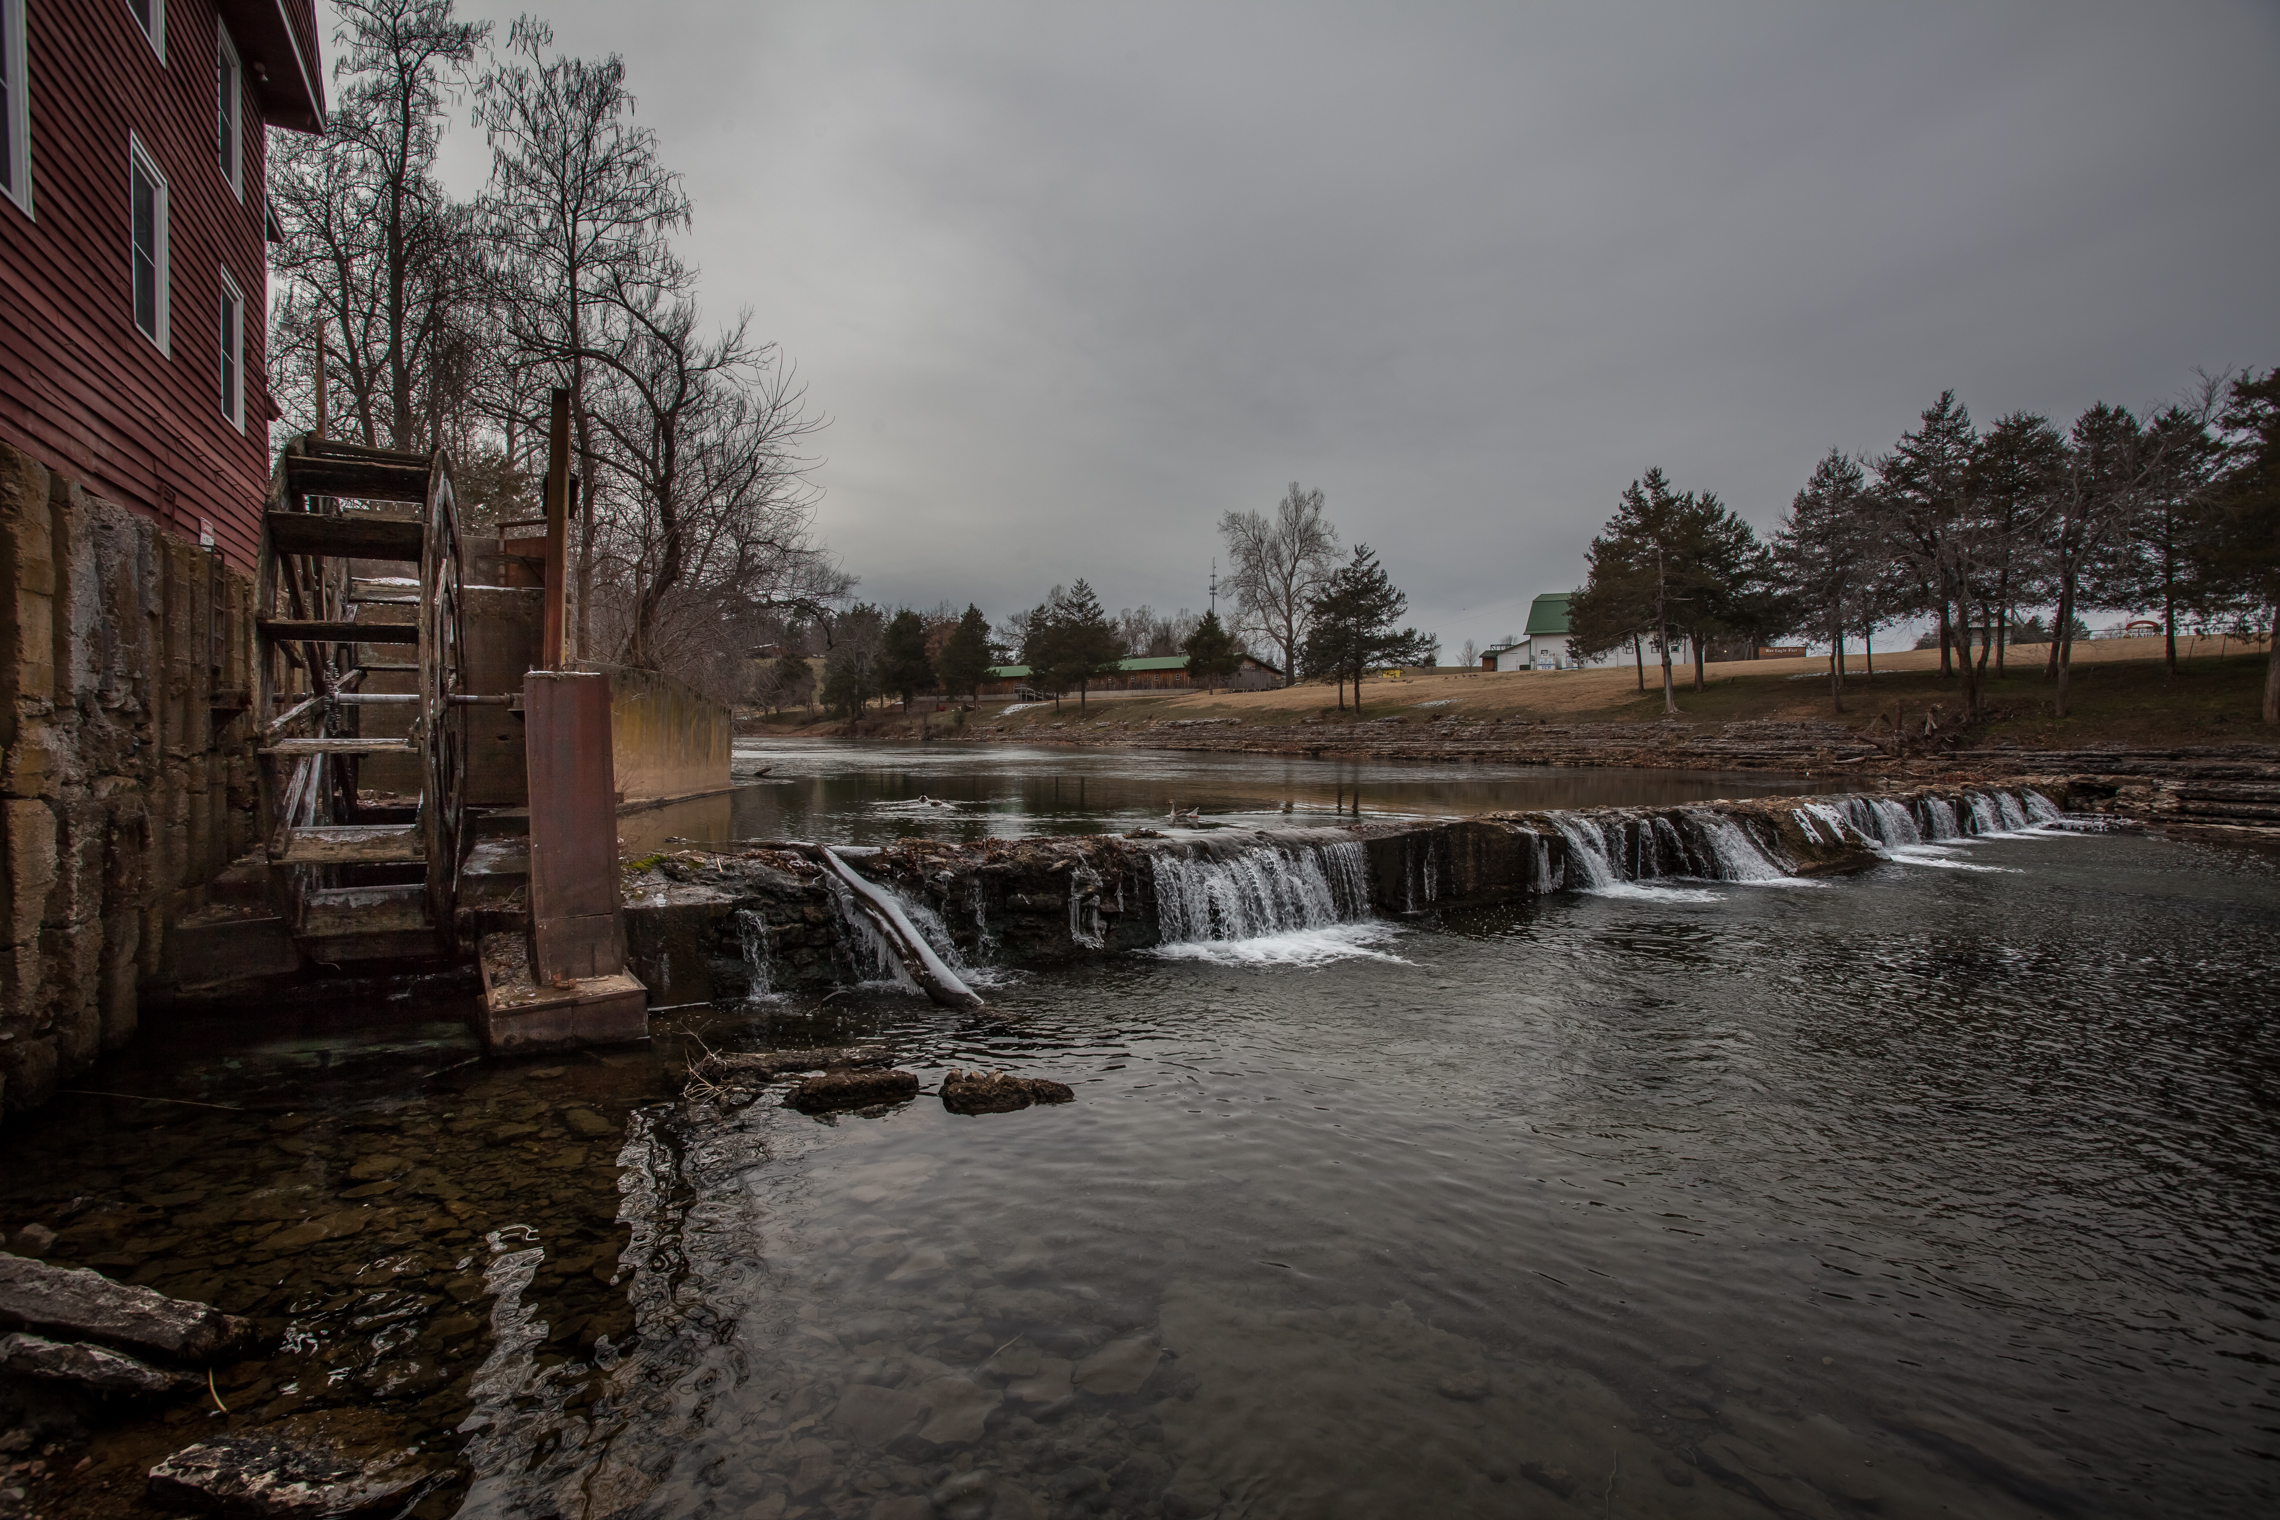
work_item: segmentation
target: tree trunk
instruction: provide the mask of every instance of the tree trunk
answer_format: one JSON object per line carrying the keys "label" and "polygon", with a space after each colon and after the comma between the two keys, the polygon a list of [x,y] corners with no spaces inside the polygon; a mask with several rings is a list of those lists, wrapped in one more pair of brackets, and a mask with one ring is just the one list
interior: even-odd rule
{"label": "tree trunk", "polygon": [[1841,713],[1845,710],[1843,700],[1844,646],[1842,629],[1841,625],[1832,632],[1831,693],[1834,712]]}
{"label": "tree trunk", "polygon": [[2174,679],[2178,673],[2174,572],[2165,567],[2164,608],[2165,657],[2168,676]]}
{"label": "tree trunk", "polygon": [[1699,634],[1690,636],[1693,659],[1693,689],[1698,692],[1706,690],[1705,671],[1705,650],[1703,638]]}
{"label": "tree trunk", "polygon": [[2056,675],[2055,716],[2062,719],[2068,716],[2067,702],[2071,657],[2071,626],[2073,621],[2074,581],[2070,574],[2062,577],[2061,594],[2057,614],[2057,623],[2053,633],[2053,653]]}
{"label": "tree trunk", "polygon": [[1639,635],[1635,632],[1633,636],[1635,658],[1637,669],[1637,689],[1642,695],[1646,689],[1644,683],[1643,644]]}
{"label": "tree trunk", "polygon": [[1996,620],[1992,631],[1997,640],[1995,647],[1995,667],[1999,678],[2005,674],[2009,628],[2011,620],[2010,592],[2010,573],[2007,569],[1999,579],[1996,603]]}
{"label": "tree trunk", "polygon": [[1676,716],[1679,712],[1675,700],[1669,629],[1665,627],[1658,631],[1661,674],[1666,716]]}
{"label": "tree trunk", "polygon": [[1874,675],[1873,662],[1873,624],[1864,625],[1865,675],[1872,680]]}
{"label": "tree trunk", "polygon": [[2267,672],[2263,696],[2262,717],[2267,726],[2280,726],[2280,601],[2276,601],[2268,653]]}
{"label": "tree trunk", "polygon": [[1953,675],[1951,652],[1952,632],[1948,606],[1943,587],[1939,609],[1940,665],[1940,677],[1945,680]]}

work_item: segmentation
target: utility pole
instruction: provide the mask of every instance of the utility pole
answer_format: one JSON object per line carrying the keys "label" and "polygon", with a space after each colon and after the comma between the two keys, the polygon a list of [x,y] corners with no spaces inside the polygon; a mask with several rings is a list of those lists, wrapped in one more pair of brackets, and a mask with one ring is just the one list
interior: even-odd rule
{"label": "utility pole", "polygon": [[1212,614],[1216,614],[1216,558],[1214,557],[1212,564],[1211,576],[1209,584],[1209,607]]}

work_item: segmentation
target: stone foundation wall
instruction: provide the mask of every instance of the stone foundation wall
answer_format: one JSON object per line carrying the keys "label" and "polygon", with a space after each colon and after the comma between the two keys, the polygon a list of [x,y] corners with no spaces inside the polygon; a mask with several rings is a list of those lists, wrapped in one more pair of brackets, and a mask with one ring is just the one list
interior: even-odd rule
{"label": "stone foundation wall", "polygon": [[0,630],[0,801],[6,820],[0,906],[6,944],[0,963],[0,1113],[30,1109],[135,1031],[141,1006],[168,985],[167,930],[182,911],[203,904],[204,884],[253,844],[257,792],[251,754],[251,581],[209,552],[163,531],[155,521],[87,494],[76,480],[0,443],[0,580],[9,602]]}

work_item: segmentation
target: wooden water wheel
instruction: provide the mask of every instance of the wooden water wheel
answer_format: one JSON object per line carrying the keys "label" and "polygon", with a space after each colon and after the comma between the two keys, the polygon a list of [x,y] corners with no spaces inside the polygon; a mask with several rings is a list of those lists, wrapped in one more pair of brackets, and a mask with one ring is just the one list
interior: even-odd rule
{"label": "wooden water wheel", "polygon": [[[256,621],[263,823],[275,894],[304,953],[321,964],[446,953],[453,949],[457,876],[466,830],[464,575],[456,503],[447,459],[300,437],[288,444],[271,487],[257,572]],[[379,574],[375,567],[417,566],[416,576]]]}

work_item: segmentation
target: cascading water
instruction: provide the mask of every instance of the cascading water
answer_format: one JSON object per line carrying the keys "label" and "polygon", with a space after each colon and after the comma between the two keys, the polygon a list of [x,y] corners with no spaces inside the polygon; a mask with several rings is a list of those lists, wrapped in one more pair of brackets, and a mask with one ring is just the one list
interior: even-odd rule
{"label": "cascading water", "polygon": [[1922,838],[1936,842],[1962,837],[1955,807],[1944,798],[1928,797],[1921,802],[1925,824]]}
{"label": "cascading water", "polygon": [[848,887],[827,873],[822,879],[832,898],[842,931],[841,943],[846,951],[853,980],[857,982],[891,982],[913,993],[922,992],[891,947],[853,897]]}
{"label": "cascading water", "polygon": [[1070,869],[1068,906],[1070,938],[1078,945],[1096,949],[1104,944],[1104,935],[1099,908],[1099,893],[1104,881],[1096,872],[1080,861]]}
{"label": "cascading water", "polygon": [[1550,819],[1568,846],[1569,878],[1586,891],[1613,885],[1617,879],[1616,871],[1605,850],[1603,838],[1595,824],[1554,813]]}
{"label": "cascading water", "polygon": [[750,909],[738,909],[733,916],[748,977],[745,998],[747,1005],[760,1003],[772,995],[772,962],[768,943],[766,922],[760,914]]}
{"label": "cascading water", "polygon": [[1356,922],[1370,918],[1371,902],[1367,853],[1358,841],[1254,845],[1230,854],[1156,854],[1152,860],[1159,939],[1164,944],[1238,941]]}
{"label": "cascading water", "polygon": [[1772,860],[1743,827],[1732,819],[1716,813],[1692,812],[1686,815],[1688,823],[1702,841],[1714,864],[1713,878],[1724,881],[1747,882],[1785,881],[1793,879],[1791,872]]}
{"label": "cascading water", "polygon": [[988,922],[985,899],[980,876],[978,873],[968,879],[968,906],[974,924],[976,948],[975,961],[983,965],[995,964],[998,956],[999,942]]}

